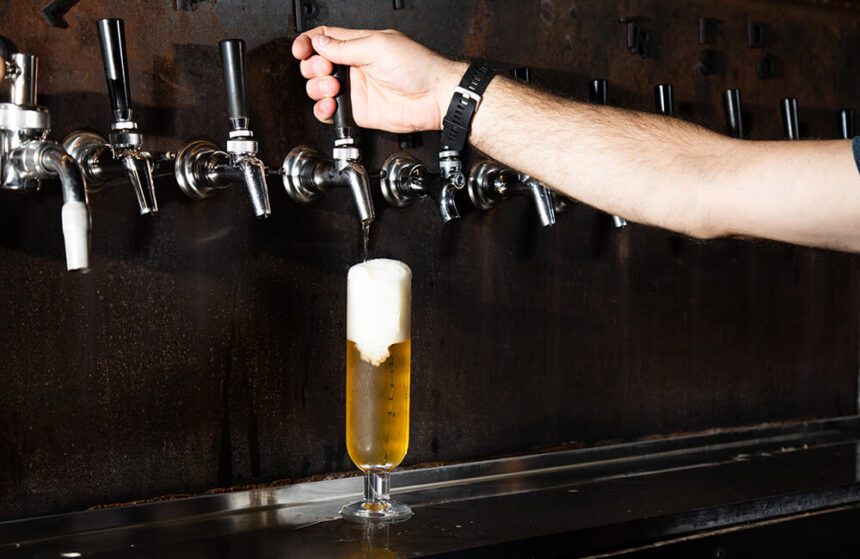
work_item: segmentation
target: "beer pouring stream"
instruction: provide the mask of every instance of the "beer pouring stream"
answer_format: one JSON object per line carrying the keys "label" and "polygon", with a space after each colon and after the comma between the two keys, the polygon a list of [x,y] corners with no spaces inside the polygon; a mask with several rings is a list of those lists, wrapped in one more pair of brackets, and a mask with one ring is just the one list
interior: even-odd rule
{"label": "beer pouring stream", "polygon": [[336,132],[331,159],[327,159],[318,151],[308,146],[299,146],[291,150],[284,159],[281,170],[284,187],[288,195],[297,203],[310,204],[332,189],[349,189],[354,200],[361,227],[363,259],[367,259],[367,246],[369,242],[370,225],[375,215],[370,189],[369,176],[367,171],[361,163],[361,149],[355,136],[357,128],[353,120],[350,99],[349,77],[350,67],[336,65],[333,76],[339,81],[340,89],[335,101],[337,105],[333,118]]}
{"label": "beer pouring stream", "polygon": [[[333,119],[336,130],[335,149],[335,160],[340,174],[345,174],[354,160],[348,156],[339,156],[339,149],[347,150],[358,143],[354,135],[357,128],[353,119],[350,88],[350,66],[339,65],[335,67],[333,75],[339,81],[340,87],[338,95],[335,99],[336,107]],[[371,227],[372,222],[375,216],[369,193],[369,188],[362,188],[362,184],[353,185],[353,181],[349,180],[352,192],[359,214],[361,228],[362,248],[362,261],[367,262]]]}

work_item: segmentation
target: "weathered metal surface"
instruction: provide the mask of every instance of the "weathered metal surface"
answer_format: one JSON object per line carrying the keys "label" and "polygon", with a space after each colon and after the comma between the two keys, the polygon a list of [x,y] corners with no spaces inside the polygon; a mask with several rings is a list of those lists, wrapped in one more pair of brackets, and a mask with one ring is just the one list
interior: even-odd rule
{"label": "weathered metal surface", "polygon": [[[313,207],[295,206],[273,180],[271,220],[252,223],[246,195],[238,187],[202,202],[187,200],[170,178],[157,184],[161,214],[152,220],[139,219],[131,188],[118,185],[92,196],[94,269],[85,277],[63,273],[58,190],[48,185],[38,196],[0,191],[0,325],[0,518],[73,510],[98,504],[351,469],[343,437],[344,295],[346,270],[359,256],[358,225],[348,193],[332,193]],[[405,259],[414,271],[412,425],[409,464],[520,452],[570,441],[586,443],[744,424],[852,414],[856,412],[860,297],[858,260],[853,256],[760,242],[727,240],[702,243],[635,225],[616,232],[607,217],[582,206],[561,216],[553,230],[541,231],[527,199],[507,201],[493,212],[470,211],[464,195],[462,221],[443,227],[431,202],[395,211],[379,195],[371,254]],[[721,90],[741,87],[751,138],[781,137],[778,100],[790,94],[799,98],[801,126],[812,136],[835,136],[837,108],[860,105],[857,10],[799,3],[634,1],[621,2],[407,0],[399,11],[389,1],[321,1],[319,23],[398,28],[449,55],[484,57],[501,66],[531,66],[535,83],[584,98],[588,78],[609,78],[613,103],[653,110],[653,85],[671,81],[681,117],[722,130]],[[294,145],[329,146],[332,132],[315,122],[289,47],[294,33],[291,2],[222,0],[176,10],[173,2],[82,2],[65,16],[69,29],[49,28],[33,2],[9,2],[0,11],[0,32],[41,58],[41,101],[51,108],[56,139],[81,126],[105,132],[111,122],[94,22],[103,16],[126,19],[133,97],[149,150],[176,149],[187,138],[206,137],[223,143],[228,126],[216,41],[235,36],[248,41],[248,100],[263,159],[275,167]],[[698,20],[703,14],[721,20],[711,46],[725,55],[726,73],[704,77],[699,70]],[[778,60],[778,78],[757,79],[754,64],[763,51],[746,46],[746,21],[766,22],[765,50]],[[640,16],[651,35],[650,59],[628,53],[621,16]],[[365,133],[371,169],[399,147],[393,134]],[[415,156],[432,161],[437,136],[428,134]]]}

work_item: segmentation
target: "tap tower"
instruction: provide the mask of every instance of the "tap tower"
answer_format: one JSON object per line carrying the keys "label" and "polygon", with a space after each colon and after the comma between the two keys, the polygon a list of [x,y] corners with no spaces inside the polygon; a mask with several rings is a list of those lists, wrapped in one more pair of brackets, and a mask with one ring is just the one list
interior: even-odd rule
{"label": "tap tower", "polygon": [[121,19],[100,19],[97,24],[107,86],[113,117],[113,123],[107,140],[99,134],[88,132],[74,132],[64,140],[64,147],[78,162],[88,181],[88,186],[97,188],[125,177],[135,193],[141,215],[152,215],[158,212],[153,175],[153,160],[151,154],[143,149],[143,136],[139,131],[132,109],[124,24]]}
{"label": "tap tower", "polygon": [[228,101],[228,115],[231,128],[226,145],[226,151],[221,151],[212,141],[194,140],[187,143],[178,152],[175,163],[175,174],[177,182],[185,194],[194,199],[203,199],[232,184],[243,183],[249,195],[254,215],[259,218],[266,218],[271,214],[266,176],[266,168],[257,156],[258,144],[251,129],[246,102],[244,54],[245,42],[239,39],[228,39],[219,43]]}
{"label": "tap tower", "polygon": [[14,52],[5,63],[5,78],[9,83],[9,101],[0,104],[0,187],[12,190],[37,190],[44,179],[58,178],[62,187],[63,203],[61,215],[67,270],[85,270],[89,269],[90,243],[90,217],[83,175],[76,161],[58,144],[47,139],[50,129],[50,115],[48,109],[37,105],[38,60],[35,56]]}
{"label": "tap tower", "polygon": [[349,66],[337,66],[334,73],[340,84],[340,90],[336,99],[337,107],[334,117],[336,135],[332,152],[332,159],[328,160],[318,151],[310,147],[302,146],[294,148],[285,158],[282,167],[282,174],[284,187],[290,197],[298,203],[307,204],[316,200],[329,190],[338,187],[346,187],[350,189],[355,203],[358,216],[362,223],[367,224],[376,217],[370,191],[368,172],[360,162],[361,152],[355,133],[357,129],[353,119],[350,96]]}

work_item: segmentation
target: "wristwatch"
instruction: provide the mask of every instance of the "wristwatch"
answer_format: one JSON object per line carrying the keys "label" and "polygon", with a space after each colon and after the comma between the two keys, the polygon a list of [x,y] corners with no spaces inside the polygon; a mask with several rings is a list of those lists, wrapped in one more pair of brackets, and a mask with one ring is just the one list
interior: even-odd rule
{"label": "wristwatch", "polygon": [[473,63],[469,66],[460,83],[456,88],[447,112],[442,122],[442,151],[452,151],[461,152],[467,141],[471,122],[481,103],[482,96],[495,74],[491,68],[484,64]]}

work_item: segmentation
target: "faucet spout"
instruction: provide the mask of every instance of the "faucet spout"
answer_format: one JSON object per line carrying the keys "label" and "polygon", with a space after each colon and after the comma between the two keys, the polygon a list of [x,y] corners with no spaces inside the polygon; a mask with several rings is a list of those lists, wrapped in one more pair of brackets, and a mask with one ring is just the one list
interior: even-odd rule
{"label": "faucet spout", "polygon": [[353,161],[340,170],[340,175],[346,182],[352,193],[360,221],[366,223],[375,220],[375,212],[370,190],[370,186],[369,177],[366,168],[358,162]]}
{"label": "faucet spout", "polygon": [[348,187],[354,200],[359,220],[364,223],[374,220],[375,212],[370,189],[369,175],[365,167],[359,162],[355,148],[347,148],[334,154],[347,156],[327,159],[318,151],[306,146],[299,146],[290,151],[284,160],[281,169],[284,187],[289,196],[297,203],[310,204],[332,189]]}
{"label": "faucet spout", "polygon": [[63,143],[65,150],[77,161],[87,180],[93,192],[121,177],[126,177],[135,194],[140,215],[153,215],[159,212],[153,178],[158,165],[171,158],[169,153],[153,159],[152,155],[143,149],[143,136],[138,129],[131,100],[124,22],[120,19],[102,19],[96,22],[113,122],[107,138],[93,132],[77,131],[69,135]]}
{"label": "faucet spout", "polygon": [[470,172],[468,189],[469,195],[476,207],[482,210],[488,210],[497,205],[500,201],[508,199],[513,196],[528,196],[532,198],[542,226],[547,227],[554,225],[556,221],[556,204],[562,212],[566,204],[558,204],[558,200],[550,189],[531,177],[492,161],[481,161],[474,164]]}
{"label": "faucet spout", "polygon": [[39,142],[39,154],[37,162],[46,170],[58,176],[61,184],[63,197],[62,220],[67,267],[69,271],[75,270],[88,271],[90,263],[90,243],[91,221],[83,175],[76,161],[58,145],[51,142]]}
{"label": "faucet spout", "polygon": [[254,213],[257,218],[265,218],[269,217],[271,213],[266,176],[266,172],[264,164],[254,156],[246,156],[240,158],[237,164],[242,173],[244,183],[250,197]]}
{"label": "faucet spout", "polygon": [[456,205],[455,196],[458,189],[457,185],[452,181],[445,179],[438,188],[430,188],[430,195],[436,202],[440,214],[445,224],[460,217],[458,209]]}
{"label": "faucet spout", "polygon": [[546,227],[554,225],[556,221],[554,202],[551,191],[546,187],[537,181],[531,178],[526,176],[523,181],[527,187],[534,202],[542,226]]}
{"label": "faucet spout", "polygon": [[141,215],[152,215],[158,212],[158,208],[153,177],[153,168],[151,159],[148,154],[142,152],[137,150],[131,150],[124,154],[122,158],[122,163],[127,173],[129,181],[132,185],[139,205]]}

